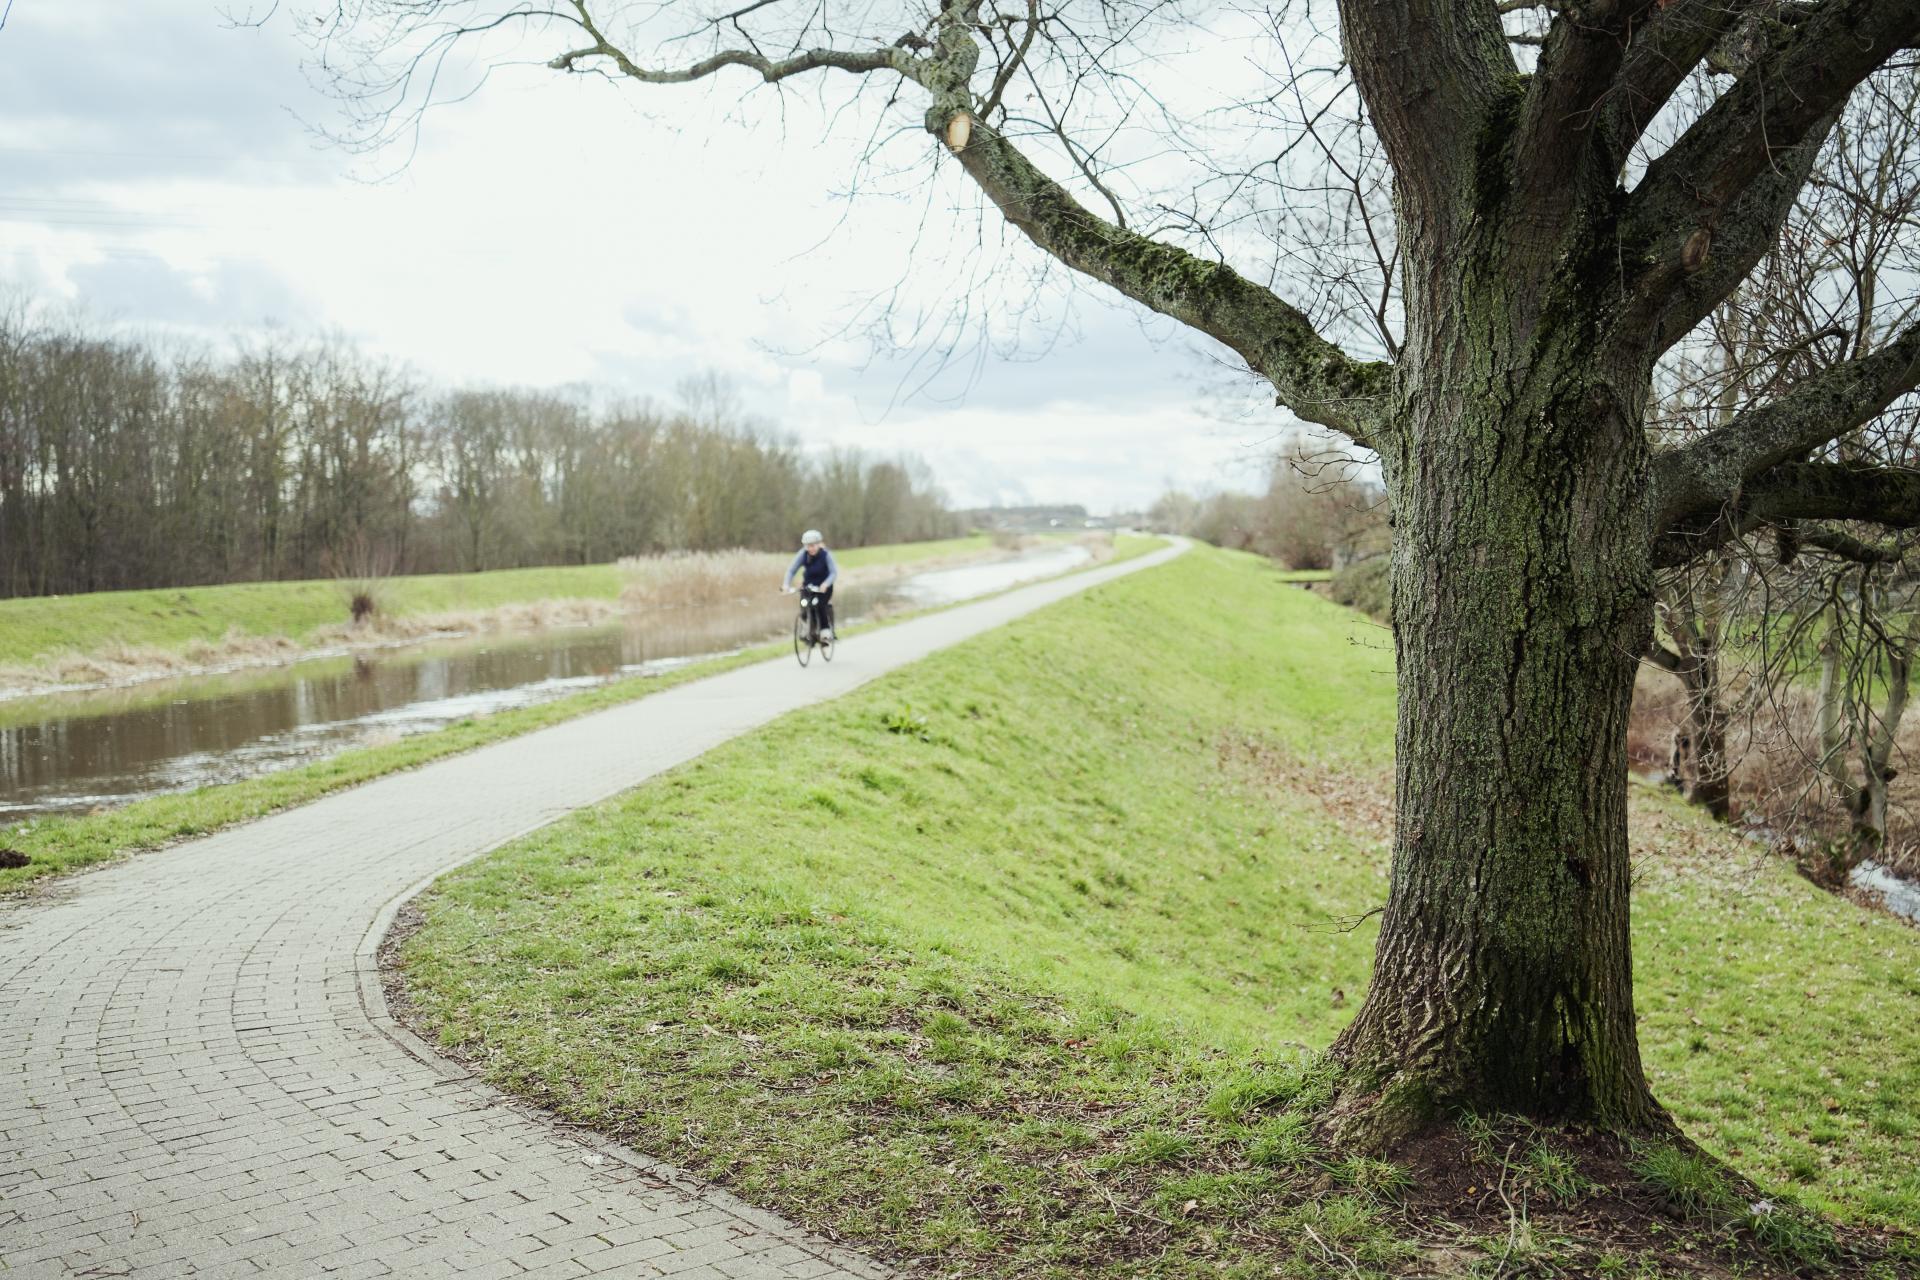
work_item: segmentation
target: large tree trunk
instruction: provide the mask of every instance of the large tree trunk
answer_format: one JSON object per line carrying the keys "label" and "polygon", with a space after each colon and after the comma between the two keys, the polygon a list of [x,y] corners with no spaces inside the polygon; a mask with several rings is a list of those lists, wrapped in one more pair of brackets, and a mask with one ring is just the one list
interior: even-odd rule
{"label": "large tree trunk", "polygon": [[1339,1122],[1344,1137],[1386,1142],[1458,1108],[1590,1121],[1625,1130],[1650,1126],[1662,1117],[1641,1074],[1632,996],[1626,798],[1626,728],[1637,665],[1651,635],[1652,581],[1642,504],[1649,457],[1639,414],[1646,398],[1643,372],[1591,368],[1570,322],[1562,341],[1527,323],[1508,352],[1496,327],[1445,317],[1480,313],[1505,299],[1466,305],[1441,298],[1409,336],[1398,447],[1383,458],[1395,520],[1393,591],[1398,678],[1397,823],[1391,886],[1366,1005],[1333,1050],[1349,1071]]}

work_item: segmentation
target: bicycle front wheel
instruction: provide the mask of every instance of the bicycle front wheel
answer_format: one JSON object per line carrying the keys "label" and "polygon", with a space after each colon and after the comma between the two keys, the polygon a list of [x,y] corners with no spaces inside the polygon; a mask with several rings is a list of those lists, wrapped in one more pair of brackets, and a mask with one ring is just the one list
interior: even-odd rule
{"label": "bicycle front wheel", "polygon": [[811,642],[809,636],[809,617],[803,609],[796,617],[794,631],[794,646],[796,659],[803,668],[810,663],[811,651]]}

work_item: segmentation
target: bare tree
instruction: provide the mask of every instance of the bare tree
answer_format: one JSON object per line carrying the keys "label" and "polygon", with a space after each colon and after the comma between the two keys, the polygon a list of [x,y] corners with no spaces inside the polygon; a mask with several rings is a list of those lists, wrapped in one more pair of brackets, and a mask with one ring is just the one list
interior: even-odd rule
{"label": "bare tree", "polygon": [[1386,513],[1383,493],[1338,457],[1328,457],[1307,441],[1294,441],[1270,466],[1263,494],[1223,491],[1199,499],[1171,490],[1155,502],[1148,516],[1156,529],[1192,535],[1219,546],[1254,551],[1295,570],[1336,569],[1385,550]]}
{"label": "bare tree", "polygon": [[[1878,72],[1864,83],[1842,112],[1821,162],[1760,262],[1687,342],[1677,346],[1656,374],[1655,430],[1679,441],[1730,426],[1742,413],[1788,393],[1804,380],[1864,356],[1893,340],[1910,323],[1913,299],[1888,290],[1888,282],[1911,283],[1915,264],[1914,212],[1920,204],[1920,79],[1903,70]],[[1800,520],[1773,527],[1767,536],[1735,540],[1660,573],[1653,662],[1679,679],[1685,695],[1674,735],[1672,774],[1689,797],[1723,819],[1729,815],[1735,764],[1728,751],[1729,731],[1758,715],[1767,726],[1745,725],[1747,738],[1782,736],[1769,763],[1799,760],[1801,777],[1774,780],[1794,798],[1765,815],[1771,826],[1800,826],[1818,817],[1796,809],[1818,789],[1804,785],[1844,767],[1837,727],[1868,704],[1844,695],[1850,684],[1830,666],[1821,672],[1821,729],[1814,731],[1776,713],[1808,671],[1797,646],[1769,643],[1778,631],[1804,629],[1811,617],[1827,617],[1834,584],[1859,578],[1853,566],[1894,565],[1903,548],[1830,523]],[[1913,452],[1911,405],[1881,414],[1837,443],[1835,456],[1858,463],[1904,466]],[[1885,638],[1905,625],[1873,610],[1905,594],[1865,588],[1878,579],[1870,568],[1851,602],[1868,613],[1832,628]],[[1869,746],[1860,753],[1868,787],[1883,770]],[[1844,785],[1838,798],[1848,813],[1857,809],[1855,789]],[[1827,859],[1812,866],[1817,878],[1833,880]],[[1869,734],[1840,734],[1864,743]]]}
{"label": "bare tree", "polygon": [[[807,525],[830,529],[841,546],[950,536],[960,528],[923,466],[846,451],[823,460],[804,455],[781,433],[752,424],[718,384],[706,383],[697,403],[673,415],[635,404],[597,412],[585,393],[492,389],[429,397],[404,373],[336,343],[297,343],[277,337],[247,343],[232,359],[101,336],[77,321],[54,324],[22,304],[0,313],[0,597],[334,574],[375,579],[391,573],[611,561],[623,555],[673,549],[788,548]],[[375,575],[354,568],[371,559],[383,567]]]}
{"label": "bare tree", "polygon": [[1335,569],[1385,549],[1386,513],[1384,494],[1337,452],[1330,454],[1312,440],[1295,439],[1272,464],[1262,505],[1264,530],[1258,549],[1292,569]]}
{"label": "bare tree", "polygon": [[1663,575],[1656,608],[1665,639],[1655,638],[1648,654],[1652,663],[1680,680],[1684,700],[1680,723],[1676,726],[1668,774],[1687,799],[1721,820],[1730,817],[1733,761],[1729,751],[1729,730],[1738,713],[1728,700],[1728,632],[1738,613],[1742,598],[1731,586],[1745,566],[1739,557],[1720,553]]}
{"label": "bare tree", "polygon": [[1920,649],[1920,613],[1913,610],[1912,583],[1889,584],[1876,564],[1833,575],[1828,597],[1820,614],[1825,626],[1820,642],[1817,702],[1818,764],[1849,820],[1848,838],[1829,847],[1814,869],[1840,884],[1862,860],[1878,855],[1887,841],[1890,785],[1895,777],[1895,745],[1908,705],[1916,651]]}
{"label": "bare tree", "polygon": [[[1281,406],[1377,454],[1395,517],[1394,612],[1400,694],[1394,867],[1367,1002],[1333,1049],[1346,1069],[1335,1125],[1345,1137],[1386,1142],[1459,1105],[1641,1130],[1667,1123],[1646,1084],[1636,1039],[1629,940],[1625,730],[1636,669],[1652,635],[1654,569],[1698,557],[1763,521],[1920,521],[1920,474],[1829,450],[1920,380],[1920,328],[1908,325],[1681,443],[1656,440],[1648,417],[1656,365],[1753,271],[1808,183],[1849,97],[1920,35],[1920,0],[1611,0],[1519,10],[1516,42],[1492,0],[1344,0],[1338,11],[1344,62],[1335,72],[1299,72],[1286,26],[1265,53],[1298,86],[1315,128],[1288,136],[1269,114],[1186,120],[1147,83],[1175,25],[1199,17],[1171,4],[1116,2],[999,8],[974,0],[916,9],[780,3],[633,5],[594,0],[539,6],[467,0],[352,0],[315,16],[346,96],[369,126],[412,121],[453,47],[510,27],[544,43],[554,69],[663,87],[732,74],[775,86],[830,73],[879,87],[874,112],[908,101],[941,153],[1019,233],[1056,261],[1216,340],[1270,384]],[[1398,283],[1403,332],[1382,301],[1374,336],[1349,355],[1316,323],[1317,299],[1366,297],[1348,283],[1295,285],[1272,259],[1237,271],[1201,192],[1239,164],[1211,166],[1185,199],[1140,200],[1121,125],[1151,115],[1165,151],[1206,154],[1210,144],[1277,154],[1340,118],[1359,155],[1378,154],[1392,178],[1392,234],[1372,255]],[[1676,95],[1712,69],[1720,72],[1697,103]],[[1361,245],[1370,228],[1349,218],[1343,244]]]}

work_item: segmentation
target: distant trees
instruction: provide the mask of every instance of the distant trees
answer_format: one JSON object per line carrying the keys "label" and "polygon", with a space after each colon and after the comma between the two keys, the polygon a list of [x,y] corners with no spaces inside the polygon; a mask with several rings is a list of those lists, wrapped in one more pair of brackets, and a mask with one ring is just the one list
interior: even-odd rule
{"label": "distant trees", "polygon": [[1297,444],[1272,462],[1264,493],[1225,491],[1199,498],[1176,490],[1163,495],[1148,512],[1149,525],[1159,530],[1190,535],[1219,546],[1267,555],[1291,569],[1329,569],[1385,551],[1386,511],[1384,495],[1378,486],[1356,475],[1344,457],[1323,456]]}
{"label": "distant trees", "polygon": [[846,546],[944,536],[960,531],[923,465],[843,450],[816,456],[747,417],[719,383],[692,385],[672,411],[642,401],[599,407],[583,392],[460,389],[437,394],[407,372],[341,343],[260,339],[224,361],[38,321],[20,304],[0,312],[0,597],[330,575],[345,561],[373,558],[403,573],[610,561],[622,555],[677,549],[784,548],[809,524]]}

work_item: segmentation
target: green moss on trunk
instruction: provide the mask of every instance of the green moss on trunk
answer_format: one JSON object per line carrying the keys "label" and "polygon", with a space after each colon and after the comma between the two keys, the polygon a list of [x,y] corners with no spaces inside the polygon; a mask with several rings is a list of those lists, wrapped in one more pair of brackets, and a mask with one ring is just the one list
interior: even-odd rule
{"label": "green moss on trunk", "polygon": [[1634,1023],[1628,913],[1625,730],[1637,662],[1651,628],[1651,568],[1640,512],[1647,469],[1646,440],[1632,408],[1645,398],[1616,371],[1592,365],[1577,322],[1541,325],[1532,298],[1517,296],[1499,258],[1460,264],[1450,313],[1429,317],[1407,359],[1424,394],[1408,397],[1395,435],[1407,444],[1386,466],[1396,521],[1392,595],[1399,676],[1395,858],[1369,999],[1334,1051],[1353,1070],[1342,1118],[1349,1135],[1389,1142],[1433,1116],[1461,1107],[1640,1129],[1664,1124],[1642,1075]]}

